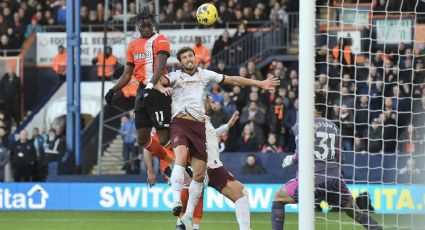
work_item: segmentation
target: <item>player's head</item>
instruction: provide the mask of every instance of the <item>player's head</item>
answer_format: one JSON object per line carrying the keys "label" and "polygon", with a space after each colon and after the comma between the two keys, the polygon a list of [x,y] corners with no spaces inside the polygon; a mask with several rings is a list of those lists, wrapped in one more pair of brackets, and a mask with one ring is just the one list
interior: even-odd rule
{"label": "player's head", "polygon": [[176,53],[177,58],[181,64],[183,69],[188,72],[190,72],[194,70],[197,67],[196,62],[195,53],[193,49],[189,47],[184,47],[179,50],[178,49],[177,55]]}
{"label": "player's head", "polygon": [[315,111],[317,115],[323,116],[325,115],[326,107],[326,97],[324,93],[320,91],[316,91],[315,94]]}
{"label": "player's head", "polygon": [[153,15],[150,11],[150,8],[146,5],[144,6],[143,6],[141,10],[136,16],[136,23],[140,33],[141,33],[142,38],[147,38],[151,36],[154,32],[153,31],[153,25],[154,19]]}

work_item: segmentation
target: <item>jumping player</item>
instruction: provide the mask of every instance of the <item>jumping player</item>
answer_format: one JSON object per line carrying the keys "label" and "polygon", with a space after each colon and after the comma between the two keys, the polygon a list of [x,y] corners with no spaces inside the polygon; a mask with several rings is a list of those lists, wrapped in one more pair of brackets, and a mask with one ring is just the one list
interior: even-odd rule
{"label": "jumping player", "polygon": [[188,230],[193,230],[192,220],[194,209],[202,192],[203,184],[203,179],[206,169],[208,157],[206,143],[205,116],[205,105],[207,85],[211,83],[217,83],[248,86],[256,86],[264,89],[268,89],[279,84],[279,80],[275,77],[263,81],[259,81],[236,76],[227,76],[197,67],[194,51],[188,47],[184,47],[177,52],[177,58],[182,65],[182,69],[169,74],[164,79],[172,88],[172,121],[170,127],[170,131],[171,141],[176,158],[175,165],[171,177],[171,186],[173,190],[173,215],[178,216],[182,210],[181,197],[181,191],[183,184],[184,173],[189,151],[192,158],[193,179],[189,187],[189,196],[186,213],[182,218],[182,221]]}
{"label": "jumping player", "polygon": [[[367,229],[380,230],[382,228],[377,221],[366,213],[359,210],[344,180],[342,179],[341,172],[339,140],[339,128],[332,122],[322,117],[326,109],[326,101],[323,93],[317,92],[315,96],[315,106],[316,114],[314,127],[316,136],[315,141],[315,150],[314,154],[315,160],[315,199],[319,201],[324,200],[333,205],[337,205],[343,209],[348,216],[354,219]],[[298,177],[289,181],[278,191],[275,193],[272,205],[271,218],[272,226],[273,230],[283,230],[285,218],[285,205],[298,203]],[[282,164],[283,168],[287,167],[298,161],[298,151],[294,155],[285,157]],[[296,138],[298,134],[298,124],[296,124],[293,130]]]}
{"label": "jumping player", "polygon": [[[171,116],[171,97],[164,94],[168,89],[163,87],[161,84],[157,84],[163,74],[166,74],[166,63],[170,53],[170,45],[168,40],[164,35],[153,32],[153,17],[148,6],[144,6],[140,12],[136,17],[137,26],[142,37],[132,40],[127,49],[127,62],[123,73],[116,85],[106,93],[105,99],[108,104],[112,104],[115,93],[118,92],[130,82],[132,74],[140,82],[135,102],[135,123],[138,135],[138,145],[157,155],[159,158],[171,163],[172,159],[168,154],[171,150],[164,147],[169,141],[169,128]],[[151,133],[152,127],[155,127],[159,140],[155,138],[151,138]],[[148,172],[149,183],[152,184],[155,180],[153,172]]]}
{"label": "jumping player", "polygon": [[[235,179],[233,175],[224,167],[219,157],[219,145],[217,138],[228,131],[236,122],[239,117],[239,112],[234,112],[228,123],[216,129],[215,130],[210,121],[210,117],[213,112],[213,107],[212,100],[209,96],[206,103],[206,132],[208,132],[207,139],[208,163],[207,164],[208,186],[215,188],[216,190],[235,203],[235,211],[240,230],[250,230],[250,217],[248,192],[244,185]],[[194,221],[194,229],[198,229],[195,226],[199,225],[200,219],[202,216],[202,197],[201,197],[195,209],[193,221]],[[182,195],[183,213],[185,208],[187,200],[187,195],[186,190],[182,189]],[[177,226],[176,230],[184,229],[181,226]]]}

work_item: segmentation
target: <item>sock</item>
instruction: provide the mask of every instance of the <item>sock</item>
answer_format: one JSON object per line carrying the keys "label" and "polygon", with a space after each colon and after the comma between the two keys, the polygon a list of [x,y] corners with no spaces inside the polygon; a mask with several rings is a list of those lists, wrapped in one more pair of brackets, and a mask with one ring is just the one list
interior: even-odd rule
{"label": "sock", "polygon": [[156,156],[160,159],[168,163],[169,165],[174,160],[171,156],[172,151],[171,150],[166,148],[160,144],[159,140],[155,138],[151,138],[150,142],[146,145],[143,147],[146,149],[150,152],[152,153],[152,155]]}
{"label": "sock", "polygon": [[181,202],[181,191],[184,184],[184,171],[185,171],[184,167],[183,167],[179,165],[175,165],[173,171],[172,171],[170,180],[171,182],[171,187],[173,191],[173,202]]}
{"label": "sock", "polygon": [[366,229],[371,230],[375,230],[382,229],[378,222],[372,217],[366,214],[362,214],[361,223]]}
{"label": "sock", "polygon": [[285,217],[285,206],[282,202],[274,201],[273,200],[272,207],[271,219],[272,225],[272,229],[275,230],[283,230],[284,223]]}
{"label": "sock", "polygon": [[243,196],[243,197],[235,201],[235,207],[236,217],[239,225],[239,229],[242,230],[250,230],[250,220],[249,201],[248,196]]}
{"label": "sock", "polygon": [[194,180],[192,180],[189,187],[189,196],[186,210],[185,215],[189,216],[189,217],[193,218],[193,216],[194,210],[197,204],[202,193],[203,187],[203,183],[201,182],[197,182]]}
{"label": "sock", "polygon": [[195,230],[199,230],[199,224],[193,224],[193,229]]}

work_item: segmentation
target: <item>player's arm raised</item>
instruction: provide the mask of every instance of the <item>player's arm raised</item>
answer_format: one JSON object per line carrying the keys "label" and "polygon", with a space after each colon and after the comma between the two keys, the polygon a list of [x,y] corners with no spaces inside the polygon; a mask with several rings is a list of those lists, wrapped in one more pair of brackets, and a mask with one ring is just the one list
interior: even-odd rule
{"label": "player's arm raised", "polygon": [[134,69],[134,64],[132,63],[127,63],[127,65],[126,65],[123,73],[118,81],[114,87],[109,90],[105,96],[105,100],[108,104],[112,104],[113,97],[115,94],[117,92],[130,82]]}
{"label": "player's arm raised", "polygon": [[148,83],[147,87],[148,89],[151,83],[153,88],[154,85],[156,88],[160,79],[163,74],[166,67],[167,60],[169,55],[168,55],[164,52],[160,52],[158,53],[157,54],[157,61],[156,68],[154,72],[153,76],[150,82]]}
{"label": "player's arm raised", "polygon": [[280,84],[280,80],[276,77],[271,77],[265,80],[261,81],[249,79],[238,76],[224,76],[224,79],[223,84],[237,85],[244,86],[254,86],[265,89],[269,89]]}

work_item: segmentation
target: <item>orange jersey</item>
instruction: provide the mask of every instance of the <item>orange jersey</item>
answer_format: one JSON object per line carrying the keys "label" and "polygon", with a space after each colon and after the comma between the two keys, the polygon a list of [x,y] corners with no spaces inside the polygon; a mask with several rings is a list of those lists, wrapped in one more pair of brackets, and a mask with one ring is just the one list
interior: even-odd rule
{"label": "orange jersey", "polygon": [[[115,65],[117,64],[117,59],[114,55],[110,55],[110,56],[106,58],[105,63],[105,76],[107,77],[111,77],[113,74]],[[98,77],[102,77],[103,75],[103,60],[104,58],[103,53],[99,53],[97,59],[98,57],[98,64],[97,62],[98,70],[98,74],[97,72]]]}
{"label": "orange jersey", "polygon": [[[157,58],[158,53],[170,54],[170,44],[168,40],[163,34],[155,34],[149,38],[138,38],[132,41],[129,45],[127,51],[127,63],[134,63],[134,69],[133,73],[136,79],[146,85],[151,79],[156,68],[156,64]],[[164,75],[168,73],[165,70]]]}
{"label": "orange jersey", "polygon": [[53,70],[57,73],[62,74],[66,71],[67,56],[66,53],[62,53],[64,54],[58,54],[54,57],[53,57],[51,65]]}

